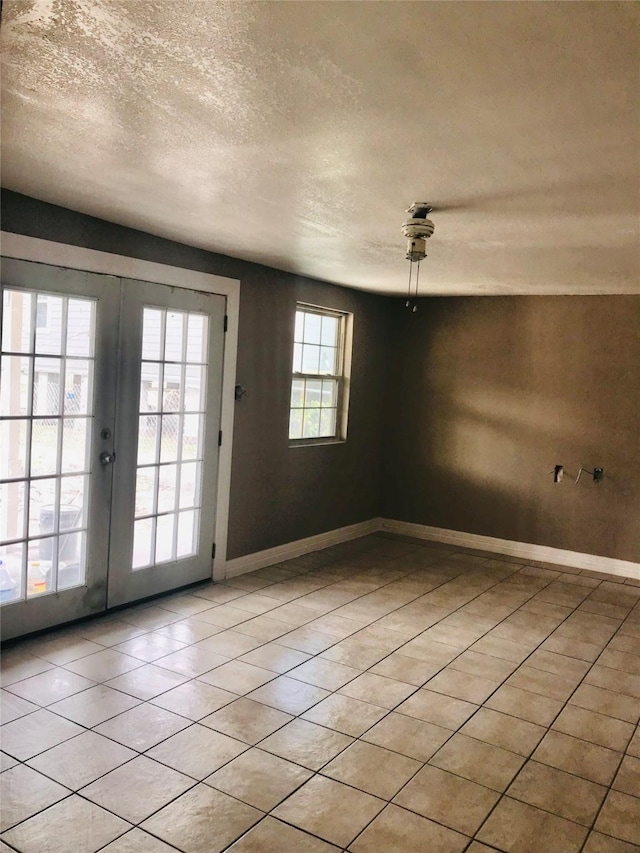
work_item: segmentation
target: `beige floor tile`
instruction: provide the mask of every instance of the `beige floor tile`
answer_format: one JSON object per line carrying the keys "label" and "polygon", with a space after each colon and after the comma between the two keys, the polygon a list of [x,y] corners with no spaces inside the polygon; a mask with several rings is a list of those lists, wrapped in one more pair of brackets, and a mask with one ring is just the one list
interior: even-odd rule
{"label": "beige floor tile", "polygon": [[107,616],[93,620],[79,627],[82,636],[105,647],[111,647],[141,634],[145,633],[145,629],[127,623],[111,616]]}
{"label": "beige floor tile", "polygon": [[302,719],[311,721],[351,736],[358,737],[385,716],[387,712],[384,708],[346,696],[338,694],[332,694],[303,714]]}
{"label": "beige floor tile", "polygon": [[159,659],[155,662],[157,666],[179,673],[190,678],[197,677],[226,662],[231,658],[197,646],[189,646]]}
{"label": "beige floor tile", "polygon": [[195,780],[144,756],[139,756],[132,761],[113,770],[82,789],[82,796],[132,823],[137,824],[195,785]]}
{"label": "beige floor tile", "polygon": [[147,663],[151,663],[162,657],[179,650],[185,647],[185,643],[155,632],[151,632],[134,638],[114,647],[114,651],[123,653]]}
{"label": "beige floor tile", "polygon": [[353,742],[353,738],[316,724],[302,720],[293,720],[260,743],[260,747],[269,752],[313,770],[318,770]]}
{"label": "beige floor tile", "polygon": [[623,760],[612,786],[614,790],[618,791],[640,798],[640,759],[634,757],[630,755],[626,755]]}
{"label": "beige floor tile", "polygon": [[217,789],[266,812],[271,810],[313,775],[311,771],[277,756],[257,748],[252,748],[237,757],[207,778],[205,783]]}
{"label": "beige floor tile", "polygon": [[163,607],[149,604],[142,604],[144,605],[134,606],[121,612],[121,620],[151,632],[157,629],[173,623],[183,618],[183,614],[168,610]]}
{"label": "beige floor tile", "polygon": [[54,668],[11,685],[5,690],[11,693],[37,705],[44,707],[94,686],[96,682],[58,667]]}
{"label": "beige floor tile", "polygon": [[580,707],[635,724],[640,717],[640,703],[632,697],[618,693],[590,684],[582,683],[570,698],[568,704]]}
{"label": "beige floor tile", "polygon": [[47,710],[43,709],[15,720],[2,726],[2,747],[4,752],[21,761],[25,761],[46,750],[83,732],[83,728]]}
{"label": "beige floor tile", "polygon": [[455,731],[478,709],[477,705],[426,689],[421,689],[396,708],[396,712],[420,719]]}
{"label": "beige floor tile", "polygon": [[479,653],[475,651],[468,650],[455,659],[450,665],[450,668],[488,679],[493,681],[502,682],[511,675],[518,665],[514,662],[505,660],[486,654]]}
{"label": "beige floor tile", "polygon": [[329,695],[329,691],[319,687],[302,682],[287,675],[282,675],[250,693],[248,698],[293,715],[299,715]]}
{"label": "beige floor tile", "polygon": [[634,654],[607,648],[603,652],[598,660],[598,664],[604,666],[618,670],[633,675],[640,675],[640,656],[636,653]]}
{"label": "beige floor tile", "polygon": [[293,678],[328,690],[335,691],[361,674],[360,670],[337,662],[317,657],[302,664],[288,673]]}
{"label": "beige floor tile", "polygon": [[580,679],[585,675],[589,668],[589,663],[566,655],[543,649],[537,649],[527,660],[527,666],[553,673],[571,680]]}
{"label": "beige floor tile", "polygon": [[252,593],[236,599],[235,608],[245,610],[253,614],[259,615],[275,609],[278,604],[273,599],[262,595],[258,593]]}
{"label": "beige floor tile", "polygon": [[65,669],[92,680],[101,683],[143,665],[139,659],[109,648],[70,662],[65,665]]}
{"label": "beige floor tile", "polygon": [[610,791],[599,815],[594,828],[601,832],[632,844],[640,845],[640,799],[618,791]]}
{"label": "beige floor tile", "polygon": [[0,751],[0,773],[1,773],[10,768],[16,766],[19,762],[15,759],[5,753]]}
{"label": "beige floor tile", "polygon": [[640,728],[637,728],[634,735],[631,740],[627,748],[627,753],[635,757],[640,758]]}
{"label": "beige floor tile", "polygon": [[579,679],[574,678],[570,680],[565,677],[561,676],[525,665],[523,665],[508,679],[505,686],[511,686],[553,699],[564,703],[574,690]]}
{"label": "beige floor tile", "polygon": [[624,751],[634,731],[634,726],[630,723],[572,705],[567,705],[552,725],[553,729],[621,752]]}
{"label": "beige floor tile", "polygon": [[520,802],[504,797],[478,833],[479,840],[511,853],[579,853],[587,833],[586,828],[557,816]]}
{"label": "beige floor tile", "polygon": [[311,655],[293,649],[289,649],[275,643],[268,643],[241,656],[238,660],[263,668],[278,674],[284,674],[300,664],[310,659]]}
{"label": "beige floor tile", "polygon": [[70,789],[75,791],[135,757],[136,752],[93,732],[86,732],[56,746],[32,759],[28,764],[32,767]]}
{"label": "beige floor tile", "polygon": [[628,674],[619,670],[601,666],[595,664],[585,678],[586,683],[592,684],[632,697],[637,700],[640,699],[640,676],[636,675]]}
{"label": "beige floor tile", "polygon": [[2,806],[0,813],[0,831],[2,832],[62,799],[71,793],[68,789],[47,778],[29,767],[22,765],[17,765],[12,768],[0,774],[0,799]]}
{"label": "beige floor tile", "polygon": [[139,700],[131,696],[103,685],[97,685],[51,705],[48,709],[59,715],[87,728],[91,728],[139,704]]}
{"label": "beige floor tile", "polygon": [[606,794],[606,788],[602,786],[557,769],[530,760],[522,769],[508,790],[508,796],[523,801],[567,819],[591,827]]}
{"label": "beige floor tile", "polygon": [[4,724],[24,716],[29,713],[38,710],[39,706],[20,697],[4,689],[0,690],[0,723]]}
{"label": "beige floor tile", "polygon": [[274,816],[283,820],[339,846],[346,847],[381,810],[384,805],[384,801],[328,778],[316,776],[305,784],[274,811]]}
{"label": "beige floor tile", "polygon": [[394,805],[388,805],[350,846],[349,850],[355,853],[378,853],[382,851],[411,850],[411,853],[461,853],[466,847],[468,838],[429,820],[407,811]]}
{"label": "beige floor tile", "polygon": [[546,726],[550,725],[564,705],[560,702],[538,694],[507,685],[503,686],[485,702],[487,707],[504,713],[539,725]]}
{"label": "beige floor tile", "polygon": [[185,644],[195,643],[201,640],[222,632],[224,628],[189,617],[157,629],[155,632],[171,639],[179,641]]}
{"label": "beige floor tile", "polygon": [[448,667],[426,683],[426,688],[432,691],[445,694],[462,700],[479,704],[484,701],[500,686],[499,682],[456,670]]}
{"label": "beige floor tile", "polygon": [[411,685],[393,679],[365,672],[341,688],[339,692],[350,697],[371,703],[386,709],[393,709],[411,694],[415,688]]}
{"label": "beige floor tile", "polygon": [[405,634],[373,624],[360,631],[352,637],[355,641],[369,645],[375,648],[383,649],[389,652],[395,651],[406,643],[406,638]]}
{"label": "beige floor tile", "polygon": [[429,760],[432,765],[451,772],[489,788],[499,791],[504,791],[516,774],[524,762],[524,758],[494,745],[457,733]]}
{"label": "beige floor tile", "polygon": [[467,849],[466,853],[495,853],[495,848],[491,848],[477,841],[473,841]]}
{"label": "beige floor tile", "polygon": [[494,791],[436,767],[426,765],[420,770],[394,799],[395,803],[451,828],[467,835],[473,835],[478,829],[498,800],[500,795]]}
{"label": "beige floor tile", "polygon": [[0,685],[4,687],[53,668],[53,664],[40,658],[29,654],[18,649],[14,649],[3,653],[2,660],[0,663]]}
{"label": "beige floor tile", "polygon": [[616,772],[621,759],[620,754],[608,749],[556,731],[550,731],[542,741],[532,756],[534,760],[568,772],[599,784],[606,785],[610,784]]}
{"label": "beige floor tile", "polygon": [[339,853],[339,848],[268,816],[261,821],[228,849],[228,853]]}
{"label": "beige floor tile", "polygon": [[362,741],[356,741],[323,768],[322,774],[385,800],[390,800],[400,789],[422,766],[419,761]]}
{"label": "beige floor tile", "polygon": [[190,720],[148,703],[143,703],[96,727],[95,731],[124,745],[141,752],[146,750],[191,724]]}
{"label": "beige floor tile", "polygon": [[146,754],[152,758],[180,772],[201,780],[246,750],[248,746],[243,742],[199,724],[195,724],[161,742]]}
{"label": "beige floor tile", "polygon": [[236,694],[218,688],[199,680],[190,680],[154,698],[151,703],[194,721],[197,721],[239,698]]}
{"label": "beige floor tile", "polygon": [[448,645],[426,637],[427,636],[419,636],[402,646],[401,653],[406,656],[413,657],[426,663],[430,664],[439,669],[444,667],[448,664],[459,654],[459,650]]}
{"label": "beige floor tile", "polygon": [[107,686],[133,696],[142,700],[149,700],[183,683],[187,680],[186,676],[153,664],[145,664],[136,669],[123,674],[106,682]]}
{"label": "beige floor tile", "polygon": [[5,841],[23,853],[93,853],[131,828],[129,823],[76,795],[72,795],[10,830],[4,835]]}
{"label": "beige floor tile", "polygon": [[380,649],[357,641],[352,638],[349,638],[340,642],[321,653],[320,657],[324,659],[331,660],[362,670],[365,670],[375,666],[379,662],[386,658],[389,653],[385,650]]}
{"label": "beige floor tile", "polygon": [[198,680],[239,695],[243,695],[261,686],[276,677],[276,673],[266,669],[238,660],[233,660],[200,676]]}
{"label": "beige floor tile", "polygon": [[169,846],[145,832],[137,828],[134,828],[104,848],[100,853],[175,853],[175,848]]}
{"label": "beige floor tile", "polygon": [[439,726],[397,713],[392,712],[379,723],[362,736],[363,740],[399,753],[423,762],[428,760],[451,735],[451,731]]}
{"label": "beige floor tile", "polygon": [[462,734],[472,737],[524,756],[528,757],[538,744],[546,732],[544,727],[494,711],[488,708],[481,708],[461,729]]}
{"label": "beige floor tile", "polygon": [[258,702],[244,698],[240,698],[199,721],[204,725],[250,744],[257,743],[293,719],[291,715]]}
{"label": "beige floor tile", "polygon": [[425,682],[436,674],[441,666],[428,663],[424,661],[404,655],[396,651],[370,668],[372,674],[390,678],[418,687],[422,686]]}
{"label": "beige floor tile", "polygon": [[230,659],[234,659],[262,645],[267,640],[258,638],[229,629],[199,642],[193,647],[207,650],[226,657]]}
{"label": "beige floor tile", "polygon": [[633,637],[621,635],[617,635],[612,638],[607,647],[607,650],[610,650],[629,653],[638,656],[640,645],[637,637]]}
{"label": "beige floor tile", "polygon": [[303,626],[292,631],[288,634],[278,638],[277,643],[285,647],[313,655],[319,654],[335,644],[336,638],[312,629],[307,626]]}
{"label": "beige floor tile", "polygon": [[471,646],[471,651],[482,653],[520,664],[530,654],[532,650],[531,646],[511,641],[488,635],[479,640]]}
{"label": "beige floor tile", "polygon": [[247,611],[237,608],[231,604],[221,604],[223,605],[194,614],[194,618],[198,621],[210,623],[218,626],[226,630],[251,618],[251,616]]}
{"label": "beige floor tile", "polygon": [[242,835],[263,816],[262,812],[204,784],[198,785],[170,803],[142,824],[141,828],[175,846],[184,853],[219,853],[231,843]]}
{"label": "beige floor tile", "polygon": [[640,846],[634,845],[592,830],[584,847],[582,853],[639,853]]}
{"label": "beige floor tile", "polygon": [[180,593],[161,598],[162,607],[170,611],[186,616],[193,616],[207,610],[211,609],[214,605],[209,601],[200,597],[197,597],[189,593]]}
{"label": "beige floor tile", "polygon": [[558,653],[591,663],[595,662],[602,650],[602,646],[598,644],[593,644],[584,642],[570,638],[554,635],[545,640],[546,641],[539,647],[543,650]]}
{"label": "beige floor tile", "polygon": [[103,646],[84,639],[75,633],[57,635],[46,635],[34,641],[24,644],[31,653],[55,665],[60,666],[84,656],[103,650]]}

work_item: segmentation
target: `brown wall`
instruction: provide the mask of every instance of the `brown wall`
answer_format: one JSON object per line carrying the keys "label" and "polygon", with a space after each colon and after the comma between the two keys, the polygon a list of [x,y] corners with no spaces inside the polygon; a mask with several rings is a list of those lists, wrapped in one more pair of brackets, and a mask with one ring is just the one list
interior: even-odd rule
{"label": "brown wall", "polygon": [[[241,291],[237,381],[247,388],[249,394],[236,405],[230,502],[228,557],[232,558],[378,516],[380,507],[380,448],[387,345],[386,299],[337,287],[186,246],[50,205],[9,191],[3,191],[2,230],[240,279]],[[353,363],[348,442],[341,445],[289,448],[287,439],[293,324],[296,299],[354,312]]]}
{"label": "brown wall", "polygon": [[[640,561],[640,296],[575,297],[512,297],[423,299],[417,314],[407,314],[400,306],[391,312],[393,349],[387,410],[390,415],[385,460],[383,515],[390,518],[634,561]],[[580,466],[604,468],[605,479],[599,486],[584,474],[577,486],[573,482]],[[569,475],[557,486],[548,473],[556,463],[564,465]]]}

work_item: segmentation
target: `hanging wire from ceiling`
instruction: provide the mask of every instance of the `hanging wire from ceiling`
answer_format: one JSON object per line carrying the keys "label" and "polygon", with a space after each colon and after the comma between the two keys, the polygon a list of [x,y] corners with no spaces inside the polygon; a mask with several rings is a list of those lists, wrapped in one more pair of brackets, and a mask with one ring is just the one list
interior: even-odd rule
{"label": "hanging wire from ceiling", "polygon": [[[414,202],[407,211],[411,217],[403,223],[402,230],[408,242],[406,256],[410,263],[409,271],[408,294],[405,307],[413,313],[417,313],[419,292],[420,263],[426,256],[426,241],[434,232],[434,223],[426,218],[433,208],[427,203]],[[416,264],[415,291],[412,298],[413,264]]]}

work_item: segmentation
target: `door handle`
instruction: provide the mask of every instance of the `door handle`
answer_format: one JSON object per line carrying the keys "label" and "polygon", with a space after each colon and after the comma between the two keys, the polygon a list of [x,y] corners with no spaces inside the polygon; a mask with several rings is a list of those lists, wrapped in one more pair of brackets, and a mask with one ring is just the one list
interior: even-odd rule
{"label": "door handle", "polygon": [[116,458],[116,454],[114,450],[110,453],[104,450],[100,455],[99,459],[102,465],[106,465],[115,463]]}

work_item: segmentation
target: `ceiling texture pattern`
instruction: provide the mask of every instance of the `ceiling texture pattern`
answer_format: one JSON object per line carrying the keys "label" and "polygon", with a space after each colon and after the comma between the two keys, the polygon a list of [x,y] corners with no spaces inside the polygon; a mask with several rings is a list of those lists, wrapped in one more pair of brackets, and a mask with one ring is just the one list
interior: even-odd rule
{"label": "ceiling texture pattern", "polygon": [[411,201],[430,201],[435,229],[421,273],[422,294],[640,293],[640,4],[628,2],[219,2],[204,0],[4,0],[2,42],[3,186],[37,198],[185,243],[343,285],[384,293],[405,293],[408,271],[401,226]]}

